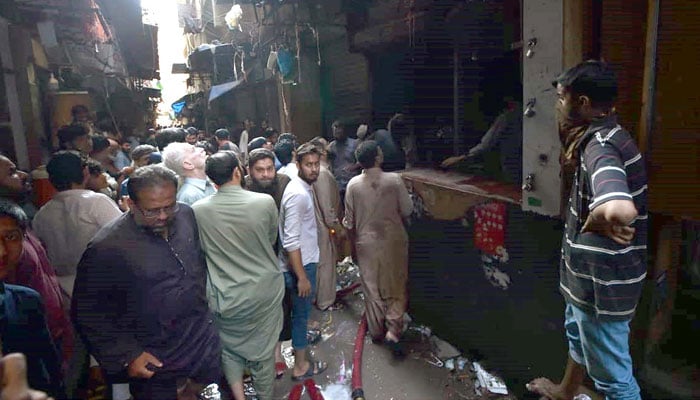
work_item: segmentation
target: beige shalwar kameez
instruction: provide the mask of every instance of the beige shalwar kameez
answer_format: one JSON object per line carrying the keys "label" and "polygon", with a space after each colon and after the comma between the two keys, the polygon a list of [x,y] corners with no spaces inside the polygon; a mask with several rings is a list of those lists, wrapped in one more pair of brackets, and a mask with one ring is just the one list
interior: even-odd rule
{"label": "beige shalwar kameez", "polygon": [[326,167],[321,166],[319,177],[313,185],[314,201],[318,235],[318,241],[320,252],[320,257],[318,265],[316,286],[317,290],[316,305],[319,309],[324,310],[333,304],[336,298],[336,267],[337,254],[336,245],[330,231],[337,228],[340,223],[339,214],[341,206],[338,186],[334,176]]}
{"label": "beige shalwar kameez", "polygon": [[366,315],[369,331],[373,338],[379,339],[383,338],[387,330],[398,337],[403,333],[404,326],[403,319],[407,304],[408,253],[408,237],[403,220],[410,216],[413,208],[412,201],[399,174],[383,172],[380,168],[370,168],[351,180],[348,185],[345,200],[345,216],[343,222],[345,227],[355,231],[357,260],[360,271],[365,297]]}

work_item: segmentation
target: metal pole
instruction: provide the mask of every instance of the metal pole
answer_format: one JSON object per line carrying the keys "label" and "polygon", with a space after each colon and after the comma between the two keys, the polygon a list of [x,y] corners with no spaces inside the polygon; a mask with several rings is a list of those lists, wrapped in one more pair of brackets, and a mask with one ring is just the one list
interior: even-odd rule
{"label": "metal pole", "polygon": [[459,141],[458,141],[460,129],[460,121],[461,115],[460,111],[459,80],[459,65],[460,61],[459,52],[459,43],[456,42],[453,49],[453,154],[458,155],[460,150]]}
{"label": "metal pole", "polygon": [[646,144],[645,155],[648,162],[651,151],[651,136],[654,128],[656,79],[657,68],[658,48],[658,35],[660,4],[660,0],[650,0],[653,2],[651,6],[652,16],[652,25],[649,27],[650,31],[651,46],[647,49],[651,52],[649,59],[650,65],[649,83],[647,87],[647,98],[646,123],[645,140]]}

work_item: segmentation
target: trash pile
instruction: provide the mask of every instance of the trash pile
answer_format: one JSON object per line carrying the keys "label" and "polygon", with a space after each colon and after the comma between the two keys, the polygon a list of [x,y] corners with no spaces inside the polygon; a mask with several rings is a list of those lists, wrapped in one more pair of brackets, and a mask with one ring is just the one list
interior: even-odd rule
{"label": "trash pile", "polygon": [[359,283],[360,278],[360,274],[359,267],[353,261],[351,257],[346,257],[343,261],[339,262],[336,266],[337,280],[336,291],[342,291],[347,289],[354,284]]}
{"label": "trash pile", "polygon": [[[422,360],[427,363],[439,368],[444,368],[450,371],[457,380],[462,382],[471,379],[474,389],[474,393],[477,398],[483,396],[490,394],[503,395],[508,395],[508,390],[503,380],[488,372],[477,362],[470,362],[466,357],[462,356],[461,352],[452,345],[433,334],[432,330],[428,327],[423,325],[417,325],[411,324],[407,330],[414,336],[419,335],[419,340],[425,346],[416,346],[417,351],[413,354],[413,358]],[[474,398],[465,396],[460,394],[464,398]]]}

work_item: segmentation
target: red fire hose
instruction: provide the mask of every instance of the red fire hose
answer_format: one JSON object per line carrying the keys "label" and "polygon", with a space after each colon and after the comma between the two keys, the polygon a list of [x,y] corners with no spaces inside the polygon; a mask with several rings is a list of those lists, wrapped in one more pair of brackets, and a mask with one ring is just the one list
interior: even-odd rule
{"label": "red fire hose", "polygon": [[352,383],[352,400],[364,400],[364,392],[362,388],[362,377],[361,373],[362,369],[362,357],[365,337],[367,329],[367,322],[365,314],[363,313],[358,329],[354,347],[353,358]]}
{"label": "red fire hose", "polygon": [[[364,341],[367,329],[367,322],[364,312],[363,314],[358,329],[354,347],[353,356],[352,385],[352,400],[364,400],[364,392],[362,388],[362,378],[361,374],[362,364],[362,357],[364,345]],[[313,379],[306,379],[304,383],[295,385],[290,392],[288,398],[290,400],[300,400],[303,390],[305,385],[311,400],[324,400],[323,396],[316,387]],[[353,291],[362,284],[358,282],[336,292],[337,297],[343,297]]]}
{"label": "red fire hose", "polygon": [[308,397],[312,400],[325,400],[322,394],[318,389],[315,382],[312,378],[308,378],[303,383],[296,384],[289,393],[288,400],[300,400],[303,392],[303,387],[306,387],[308,393]]}

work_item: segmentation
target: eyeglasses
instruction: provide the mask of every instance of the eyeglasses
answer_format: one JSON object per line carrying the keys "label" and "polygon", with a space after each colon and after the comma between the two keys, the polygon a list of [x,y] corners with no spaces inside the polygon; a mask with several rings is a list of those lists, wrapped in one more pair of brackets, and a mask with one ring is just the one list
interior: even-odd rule
{"label": "eyeglasses", "polygon": [[159,217],[163,213],[169,216],[174,214],[179,210],[179,206],[177,202],[176,202],[168,206],[156,209],[143,209],[134,203],[136,208],[138,208],[142,215],[147,219],[155,219]]}

